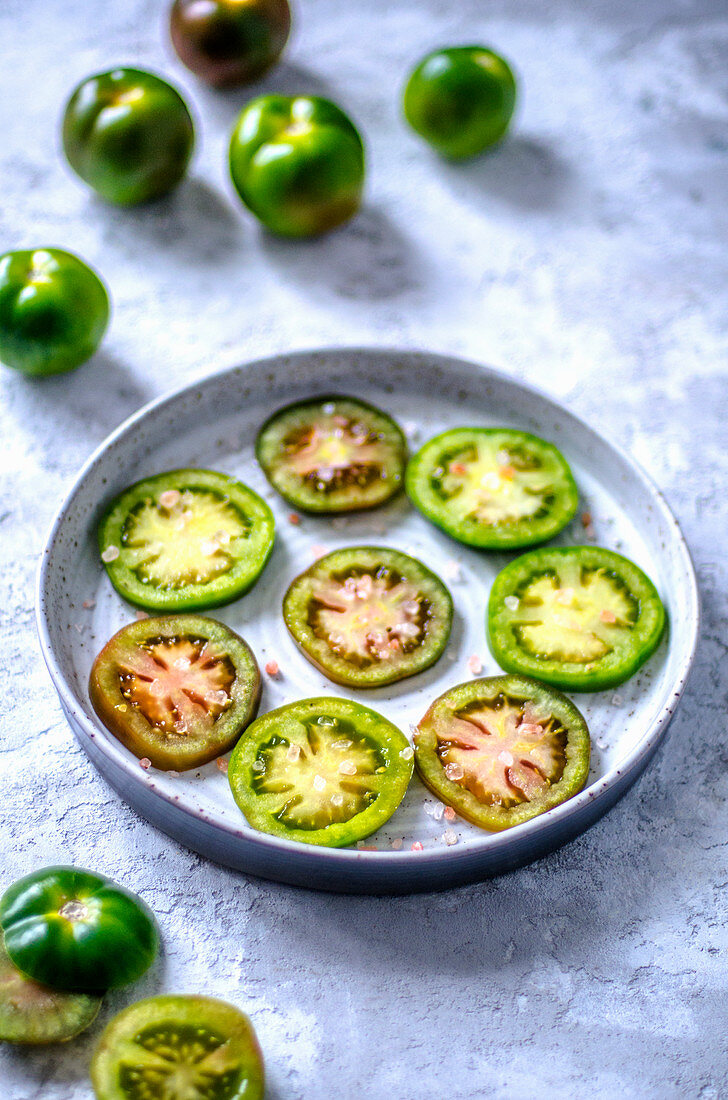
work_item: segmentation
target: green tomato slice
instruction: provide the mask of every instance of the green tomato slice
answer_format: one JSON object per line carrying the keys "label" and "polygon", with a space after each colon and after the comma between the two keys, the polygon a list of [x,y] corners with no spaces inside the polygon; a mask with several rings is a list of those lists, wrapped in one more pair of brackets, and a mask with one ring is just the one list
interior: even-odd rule
{"label": "green tomato slice", "polygon": [[261,692],[260,675],[255,657],[245,641],[221,622],[193,614],[144,619],[127,625],[115,634],[96,658],[92,668],[89,686],[90,699],[100,721],[133,753],[161,769],[183,771],[203,765],[231,748],[256,714]]}
{"label": "green tomato slice", "polygon": [[416,559],[393,549],[363,546],[337,550],[320,559],[292,582],[283,600],[284,622],[307,658],[334,682],[365,689],[395,682],[431,667],[443,653],[450,634],[453,610],[451,595],[440,579]]}
{"label": "green tomato slice", "polygon": [[135,483],[116,498],[99,526],[100,555],[111,581],[120,595],[135,605],[154,611],[199,610],[231,603],[254,584],[266,564],[273,545],[274,519],[266,503],[249,487],[223,474],[208,470],[184,469],[163,473]]}
{"label": "green tomato slice", "polygon": [[112,1020],[103,1033],[94,1054],[90,1070],[96,1100],[262,1100],[264,1093],[264,1069],[262,1053],[249,1018],[236,1007],[223,1001],[203,996],[161,995],[140,1001],[127,1007]]}
{"label": "green tomato slice", "polygon": [[329,514],[372,508],[384,503],[402,488],[407,450],[406,441],[399,427],[389,416],[369,404],[350,397],[326,396],[292,404],[275,413],[263,426],[258,437],[256,449],[258,461],[272,485],[289,503],[304,511]]}
{"label": "green tomato slice", "polygon": [[456,686],[438,698],[424,716],[415,735],[415,755],[417,770],[427,787],[465,819],[487,830],[498,831],[520,824],[567,800],[584,786],[589,772],[590,742],[586,721],[572,702],[558,692],[523,676],[502,676],[476,680]]}
{"label": "green tomato slice", "polygon": [[520,556],[498,574],[491,591],[488,609],[488,631],[490,647],[498,663],[508,671],[530,675],[561,688],[579,691],[595,691],[618,685],[628,679],[656,650],[665,627],[665,611],[655,586],[640,568],[625,557],[604,548],[587,546],[537,550]]}
{"label": "green tomato slice", "polygon": [[228,771],[233,796],[251,826],[264,832],[305,843],[337,847],[351,844],[373,833],[391,817],[402,800],[413,772],[413,750],[400,730],[375,711],[345,699],[324,697],[298,701],[267,713],[250,726],[231,756]]}
{"label": "green tomato slice", "polygon": [[562,530],[574,516],[578,505],[578,493],[568,464],[554,445],[531,434],[513,429],[458,428],[443,433],[428,441],[410,461],[406,473],[406,490],[414,505],[432,522],[458,541],[477,548],[500,549],[522,547],[547,540]]}
{"label": "green tomato slice", "polygon": [[94,992],[125,985],[138,979],[150,966],[157,954],[159,939],[153,915],[141,899],[103,876],[73,867],[56,866],[41,869],[18,880],[0,897],[0,921],[5,939],[5,948],[12,962],[26,975],[55,989],[74,992]]}
{"label": "green tomato slice", "polygon": [[36,982],[24,974],[13,964],[3,946],[0,935],[0,1041],[27,1044],[47,1044],[70,1040],[89,1027],[97,1015],[102,999],[84,994],[61,992]]}

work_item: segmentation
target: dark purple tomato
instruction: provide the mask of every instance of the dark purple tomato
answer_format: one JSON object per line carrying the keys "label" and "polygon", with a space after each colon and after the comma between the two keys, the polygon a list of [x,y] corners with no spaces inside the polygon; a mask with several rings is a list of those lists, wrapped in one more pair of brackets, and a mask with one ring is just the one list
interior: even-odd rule
{"label": "dark purple tomato", "polygon": [[241,84],[256,80],[277,61],[287,41],[291,23],[291,15],[288,0],[174,0],[170,15],[170,33],[175,50],[184,64],[199,77],[214,86]]}

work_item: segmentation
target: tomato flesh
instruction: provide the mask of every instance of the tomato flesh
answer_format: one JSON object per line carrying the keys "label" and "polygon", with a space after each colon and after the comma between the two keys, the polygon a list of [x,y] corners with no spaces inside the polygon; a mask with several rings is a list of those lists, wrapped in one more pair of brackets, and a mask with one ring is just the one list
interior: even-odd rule
{"label": "tomato flesh", "polygon": [[216,999],[200,996],[162,995],[133,1003],[114,1018],[103,1033],[91,1062],[91,1079],[97,1100],[262,1100],[264,1093],[264,1070],[262,1054],[253,1028],[247,1016],[234,1006]]}
{"label": "tomato flesh", "polygon": [[257,457],[266,475],[278,492],[293,505],[307,512],[333,513],[373,507],[386,501],[401,488],[406,454],[406,443],[400,430],[391,418],[372,406],[352,398],[332,396],[290,405],[273,415],[262,428],[257,442]]}
{"label": "tomato flesh", "polygon": [[350,844],[372,833],[391,817],[404,795],[413,770],[412,750],[402,732],[373,710],[340,698],[315,698],[291,704],[264,715],[251,726],[232,754],[228,770],[233,796],[250,824],[262,831],[302,842],[336,847]]}
{"label": "tomato flesh", "polygon": [[136,605],[159,611],[191,610],[218,606],[238,598],[254,584],[265,565],[272,547],[274,530],[273,516],[264,501],[245,485],[215,471],[189,469],[160,474],[134,484],[116,499],[99,527],[100,554],[113,585],[123,597]]}
{"label": "tomato flesh", "polygon": [[614,686],[629,678],[656,649],[664,628],[665,612],[654,585],[634,563],[606,549],[597,547],[571,547],[533,551],[515,560],[497,576],[489,599],[488,626],[490,646],[497,661],[508,671],[523,672],[560,687],[588,691]]}
{"label": "tomato flesh", "polygon": [[441,656],[449,637],[453,613],[451,596],[441,580],[417,560],[390,548],[356,547],[331,552],[294,580],[283,601],[284,621],[307,658],[335,682],[358,687],[373,687],[394,682],[428,668]]}
{"label": "tomato flesh", "polygon": [[245,642],[221,623],[198,616],[181,616],[150,619],[130,624],[115,635],[97,657],[92,669],[89,691],[95,711],[106,727],[139,757],[146,757],[156,767],[182,771],[206,763],[232,746],[256,712],[260,694],[260,676],[255,658]]}
{"label": "tomato flesh", "polygon": [[458,428],[445,432],[426,443],[410,461],[406,475],[407,492],[415,506],[429,519],[459,541],[480,548],[505,548],[529,545],[552,537],[571,520],[578,506],[578,494],[569,467],[560,452],[551,444],[527,433],[511,429]]}
{"label": "tomato flesh", "polygon": [[524,677],[506,676],[476,680],[453,688],[435,701],[424,717],[415,736],[416,764],[425,785],[466,819],[484,828],[496,831],[524,822],[567,799],[582,787],[588,775],[590,748],[587,726],[581,714],[565,696]]}

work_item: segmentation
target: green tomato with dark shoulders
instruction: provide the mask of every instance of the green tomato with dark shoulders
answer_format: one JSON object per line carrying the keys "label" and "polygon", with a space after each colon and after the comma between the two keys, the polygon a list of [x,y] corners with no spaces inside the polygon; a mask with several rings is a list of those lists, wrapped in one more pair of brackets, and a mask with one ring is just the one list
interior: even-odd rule
{"label": "green tomato with dark shoulders", "polygon": [[314,96],[264,95],[253,100],[242,110],[232,135],[229,155],[232,180],[242,200],[255,216],[272,232],[286,237],[309,237],[328,231],[350,219],[360,207],[365,175],[364,147],[360,134],[346,114],[330,100]]}
{"label": "green tomato with dark shoulders", "polygon": [[53,375],[75,369],[95,353],[106,331],[110,314],[109,295],[99,276],[76,255],[55,247],[9,251],[0,257],[0,362],[29,376]]}
{"label": "green tomato with dark shoulders", "polygon": [[516,103],[516,82],[513,72],[505,59],[490,49],[480,46],[458,46],[434,51],[426,56],[411,73],[404,91],[403,105],[405,117],[412,128],[442,154],[453,159],[463,159],[477,155],[502,139],[509,127]]}
{"label": "green tomato with dark shoulders", "polygon": [[176,89],[163,79],[151,73],[133,68],[118,68],[89,77],[81,82],[71,95],[65,110],[62,128],[63,148],[69,164],[82,180],[106,200],[121,205],[132,205],[152,200],[166,194],[180,182],[186,171],[194,148],[194,124],[186,103]]}
{"label": "green tomato with dark shoulders", "polygon": [[154,917],[141,899],[104,876],[69,866],[50,866],[25,876],[9,887],[0,899],[0,918],[7,954],[18,969],[36,981],[57,990],[90,993],[123,986],[136,980],[148,969],[158,952],[159,938]]}

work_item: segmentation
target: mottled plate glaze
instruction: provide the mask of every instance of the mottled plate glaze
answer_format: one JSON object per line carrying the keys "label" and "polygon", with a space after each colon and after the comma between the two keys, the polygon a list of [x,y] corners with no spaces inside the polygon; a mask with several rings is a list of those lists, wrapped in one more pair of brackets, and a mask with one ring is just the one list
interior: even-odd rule
{"label": "mottled plate glaze", "polygon": [[[383,349],[340,348],[280,355],[226,369],[151,404],[121,425],[86,463],[54,521],[42,557],[38,582],[37,621],[43,653],[71,728],[98,769],[129,804],[166,833],[210,858],[252,874],[310,887],[352,892],[389,893],[439,889],[501,873],[544,855],[581,833],[609,809],[641,773],[661,741],[685,685],[694,654],[700,620],[694,569],[680,529],[658,490],[626,455],[558,404],[536,391],[493,369],[432,353]],[[297,526],[288,521],[291,509],[268,485],[253,457],[256,432],[268,415],[287,401],[328,392],[348,393],[380,405],[403,425],[413,448],[435,433],[457,425],[505,425],[526,429],[555,442],[572,466],[581,494],[581,512],[591,513],[596,541],[631,557],[652,576],[668,609],[670,629],[659,650],[634,678],[615,691],[574,697],[592,732],[592,766],[588,786],[573,799],[519,827],[492,836],[463,822],[437,819],[438,804],[415,778],[402,805],[386,827],[367,842],[378,850],[326,849],[284,841],[252,831],[236,809],[225,777],[214,764],[176,778],[152,769],[148,771],[94,718],[86,686],[92,659],[111,634],[135,615],[111,588],[98,557],[95,527],[109,500],[135,479],[179,466],[205,466],[237,476],[267,498],[277,518],[277,538],[271,560],[256,587],[236,603],[212,613],[246,637],[262,666],[275,659],[281,670],[277,679],[265,675],[261,712],[305,696],[329,694],[359,698],[395,722],[408,735],[436,695],[471,676],[469,658],[479,655],[485,676],[499,671],[486,646],[484,616],[491,580],[511,555],[468,550],[429,524],[400,497],[380,510],[338,519],[303,517]],[[447,653],[433,668],[398,685],[358,693],[330,684],[296,649],[281,620],[281,599],[291,579],[323,550],[365,542],[393,546],[422,559],[445,579],[455,599],[455,623]],[[555,542],[562,544],[587,542],[587,533],[579,517]]]}

